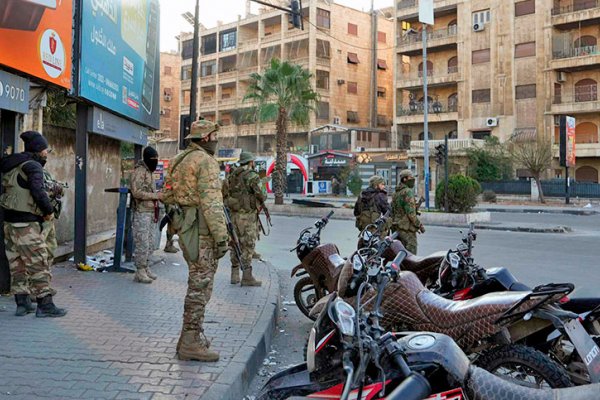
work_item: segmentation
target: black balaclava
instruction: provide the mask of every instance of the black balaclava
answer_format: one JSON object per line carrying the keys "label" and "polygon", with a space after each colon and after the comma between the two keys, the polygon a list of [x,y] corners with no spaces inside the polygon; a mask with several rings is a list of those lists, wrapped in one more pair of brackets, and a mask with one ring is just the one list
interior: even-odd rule
{"label": "black balaclava", "polygon": [[143,161],[144,163],[151,172],[155,172],[158,162],[158,155],[157,151],[153,148],[149,146],[144,149],[143,154]]}

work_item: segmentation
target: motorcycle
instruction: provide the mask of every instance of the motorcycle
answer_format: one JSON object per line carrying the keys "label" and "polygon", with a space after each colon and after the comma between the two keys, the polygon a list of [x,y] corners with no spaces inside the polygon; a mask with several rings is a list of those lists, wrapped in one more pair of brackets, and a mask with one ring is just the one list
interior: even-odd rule
{"label": "motorcycle", "polygon": [[[443,334],[416,332],[400,333],[386,332],[380,325],[384,288],[398,276],[399,266],[406,253],[401,251],[391,263],[386,263],[380,251],[371,249],[360,252],[360,259],[355,263],[354,284],[358,285],[356,302],[354,307],[333,293],[328,298],[325,312],[321,313],[311,329],[307,351],[307,362],[287,369],[273,376],[265,385],[258,396],[257,400],[279,400],[295,398],[329,399],[404,400],[438,399],[469,400],[497,400],[511,398],[528,398],[532,400],[547,400],[561,398],[575,400],[594,398],[600,389],[600,385],[595,385],[550,391],[541,391],[515,385],[472,365],[466,355],[450,337]],[[366,301],[362,296],[370,288],[376,292],[375,298]],[[366,306],[369,301],[373,306],[369,313]],[[391,245],[391,240],[378,249]],[[433,391],[438,393],[428,398]]]}

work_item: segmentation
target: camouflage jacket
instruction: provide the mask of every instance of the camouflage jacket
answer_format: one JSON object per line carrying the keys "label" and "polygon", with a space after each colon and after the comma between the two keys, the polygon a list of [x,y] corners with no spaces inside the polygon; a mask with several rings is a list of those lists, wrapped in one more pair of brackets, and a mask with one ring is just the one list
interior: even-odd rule
{"label": "camouflage jacket", "polygon": [[409,187],[402,183],[397,186],[392,199],[392,221],[394,230],[400,230],[414,232],[418,232],[421,223],[417,215],[417,207],[413,191]]}
{"label": "camouflage jacket", "polygon": [[240,166],[229,174],[223,185],[222,191],[225,204],[232,212],[256,212],[262,204],[267,199],[262,189],[262,183],[258,174],[247,166]]}
{"label": "camouflage jacket", "polygon": [[158,194],[152,172],[148,169],[141,159],[136,165],[130,179],[130,189],[134,202],[135,210],[139,212],[154,212],[154,205],[156,200],[158,200]]}
{"label": "camouflage jacket", "polygon": [[219,178],[219,166],[217,160],[198,145],[192,142],[186,150],[170,161],[170,167],[165,180],[165,186],[166,190],[164,202],[168,204],[176,204],[183,208],[196,208],[200,211],[202,219],[207,226],[209,234],[216,243],[228,240],[228,235],[223,208],[223,198],[221,192],[221,184]]}
{"label": "camouflage jacket", "polygon": [[356,218],[356,227],[361,231],[366,228],[366,226],[373,223],[390,209],[390,206],[388,202],[387,192],[384,190],[375,189],[370,187],[362,191],[357,200],[354,207],[354,215]]}

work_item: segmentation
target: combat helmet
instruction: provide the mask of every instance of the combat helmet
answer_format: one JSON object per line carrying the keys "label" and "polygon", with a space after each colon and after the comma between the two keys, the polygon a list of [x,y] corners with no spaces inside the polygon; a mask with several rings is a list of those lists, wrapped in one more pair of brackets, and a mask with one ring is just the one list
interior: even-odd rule
{"label": "combat helmet", "polygon": [[412,171],[408,169],[405,169],[401,171],[399,175],[399,179],[401,180],[404,178],[409,178],[407,177],[413,178],[413,176]]}
{"label": "combat helmet", "polygon": [[192,123],[190,129],[190,134],[183,139],[201,139],[206,137],[212,133],[219,130],[219,125],[215,123],[208,120],[197,120]]}
{"label": "combat helmet", "polygon": [[385,182],[384,178],[378,175],[374,175],[376,176],[372,176],[369,180],[369,185],[374,188],[378,188],[376,187],[380,184],[385,184]]}
{"label": "combat helmet", "polygon": [[256,158],[255,157],[251,152],[242,151],[238,162],[240,165],[244,165],[252,161],[255,161]]}

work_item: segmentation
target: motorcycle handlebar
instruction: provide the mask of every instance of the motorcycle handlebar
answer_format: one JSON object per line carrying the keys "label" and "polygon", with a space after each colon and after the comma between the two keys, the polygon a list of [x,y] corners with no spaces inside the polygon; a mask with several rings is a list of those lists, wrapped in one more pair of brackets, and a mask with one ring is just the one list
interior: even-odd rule
{"label": "motorcycle handlebar", "polygon": [[417,373],[411,373],[390,395],[385,398],[388,400],[422,400],[427,398],[431,393],[431,387],[427,379],[423,376]]}

